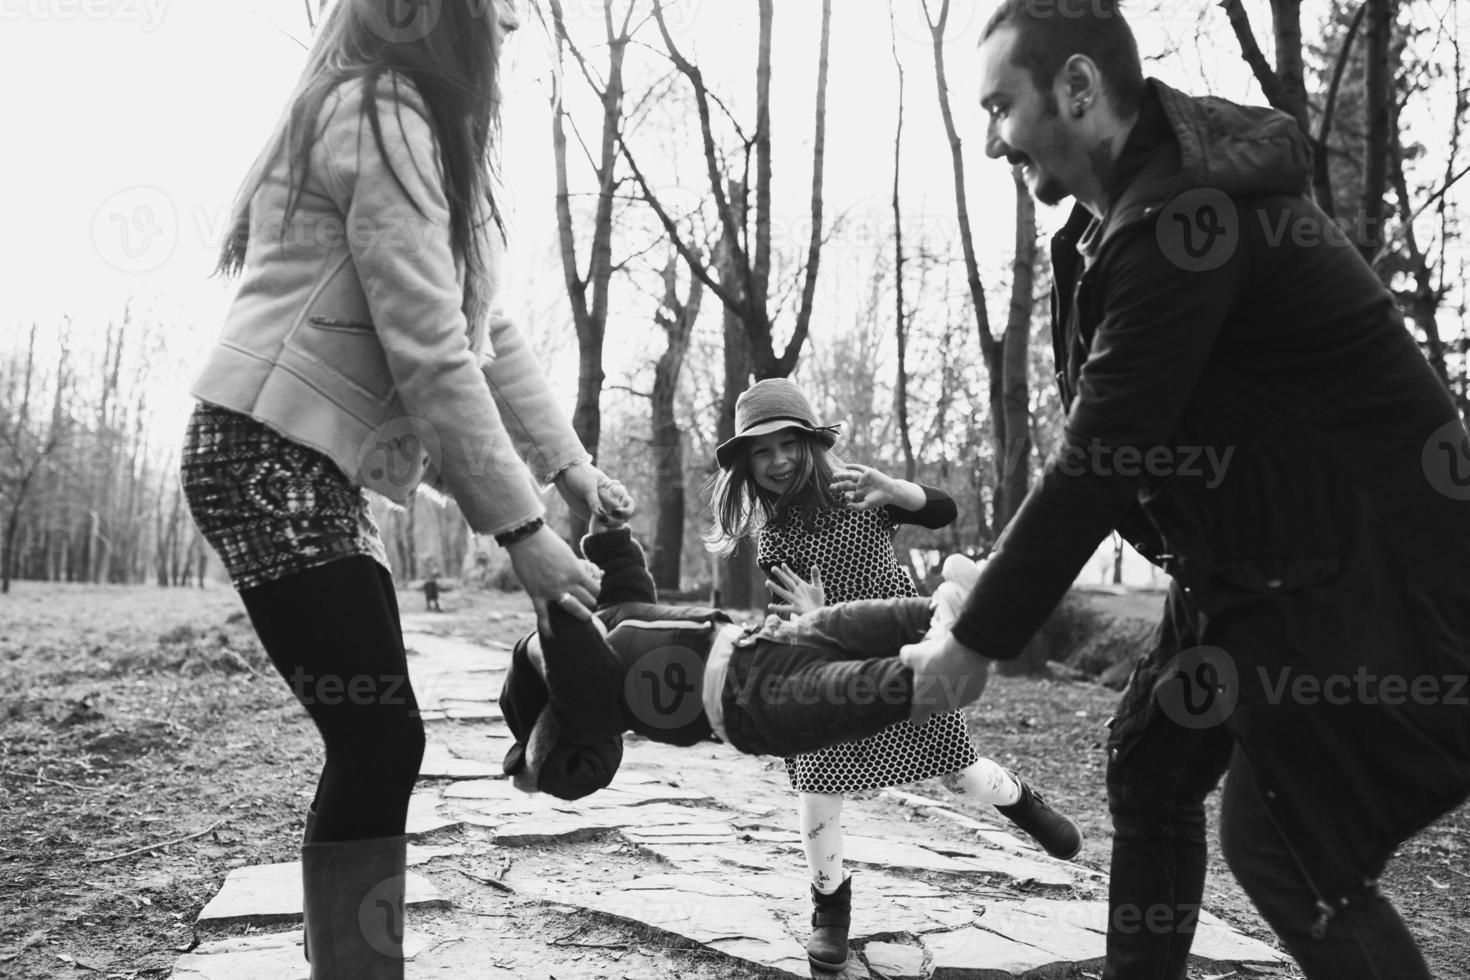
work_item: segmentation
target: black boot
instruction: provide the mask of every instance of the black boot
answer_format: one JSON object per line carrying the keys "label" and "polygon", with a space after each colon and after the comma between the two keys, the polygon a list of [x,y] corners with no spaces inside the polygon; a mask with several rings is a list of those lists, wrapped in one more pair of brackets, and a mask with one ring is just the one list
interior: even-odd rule
{"label": "black boot", "polygon": [[1021,778],[1011,773],[1021,788],[1021,797],[1014,805],[996,806],[997,810],[1036,841],[1053,857],[1069,861],[1077,855],[1082,845],[1082,836],[1077,826],[1070,820],[1049,806],[1041,795],[1037,793]]}
{"label": "black boot", "polygon": [[825,894],[812,885],[813,914],[812,919],[813,930],[806,947],[810,964],[816,968],[831,971],[841,971],[849,958],[848,937],[851,918],[851,877],[848,877],[833,893]]}
{"label": "black boot", "polygon": [[311,980],[403,980],[403,918],[406,853],[406,836],[348,841],[310,843],[303,848],[304,918],[311,954]]}
{"label": "black boot", "polygon": [[[317,809],[314,801],[306,813],[302,844],[303,848],[314,841],[314,831],[317,818]],[[306,960],[310,962],[309,931],[306,920],[306,904],[303,897],[303,955]],[[304,862],[303,865],[303,896],[305,889]]]}

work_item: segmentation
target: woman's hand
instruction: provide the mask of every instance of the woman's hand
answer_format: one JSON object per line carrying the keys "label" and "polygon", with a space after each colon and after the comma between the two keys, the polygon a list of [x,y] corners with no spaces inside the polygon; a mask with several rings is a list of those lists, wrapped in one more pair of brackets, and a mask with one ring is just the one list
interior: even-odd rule
{"label": "woman's hand", "polygon": [[771,603],[767,609],[773,613],[788,613],[799,615],[823,607],[826,603],[819,565],[812,567],[812,581],[807,582],[793,572],[788,565],[772,566],[771,577],[766,580],[766,587],[787,602]]}
{"label": "woman's hand", "polygon": [[589,462],[584,461],[568,467],[560,472],[554,482],[558,491],[574,515],[582,522],[587,522],[594,516],[606,517],[625,522],[632,514],[635,508],[634,500],[621,483],[613,480]]}
{"label": "woman's hand", "polygon": [[894,505],[906,510],[915,510],[923,506],[925,499],[922,489],[910,482],[897,480],[873,468],[856,464],[848,464],[834,474],[833,488],[843,493],[848,504],[855,509],[868,510]]}
{"label": "woman's hand", "polygon": [[591,620],[599,585],[585,562],[578,558],[567,543],[548,527],[543,525],[534,534],[509,546],[508,551],[514,573],[531,598],[536,612],[538,629],[549,635],[551,631],[547,611],[550,602],[558,602],[563,610],[583,621]]}

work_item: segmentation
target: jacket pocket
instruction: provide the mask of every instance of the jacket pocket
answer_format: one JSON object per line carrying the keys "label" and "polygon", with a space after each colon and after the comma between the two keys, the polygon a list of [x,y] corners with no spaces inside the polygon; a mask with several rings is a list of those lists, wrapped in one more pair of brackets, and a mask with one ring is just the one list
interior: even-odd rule
{"label": "jacket pocket", "polygon": [[1310,586],[1326,583],[1336,578],[1341,569],[1341,559],[1336,556],[1307,557],[1244,560],[1217,563],[1214,568],[1215,578],[1225,587],[1245,592],[1267,594],[1285,594]]}
{"label": "jacket pocket", "polygon": [[394,383],[381,342],[374,326],[367,321],[313,314],[309,316],[292,337],[291,344],[298,353],[315,364],[317,369],[329,378],[338,380],[365,396],[380,402],[390,397],[394,389]]}

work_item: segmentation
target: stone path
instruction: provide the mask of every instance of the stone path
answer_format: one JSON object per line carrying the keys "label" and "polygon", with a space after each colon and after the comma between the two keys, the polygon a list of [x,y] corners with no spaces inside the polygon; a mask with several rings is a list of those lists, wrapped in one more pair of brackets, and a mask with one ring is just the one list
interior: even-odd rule
{"label": "stone path", "polygon": [[[781,768],[713,743],[683,750],[631,738],[613,786],[575,803],[519,793],[498,771],[510,739],[495,703],[510,653],[414,631],[406,634],[416,690],[427,719],[430,743],[409,815],[408,954],[410,979],[464,977],[516,980],[628,980],[680,976],[814,977],[802,952],[810,906],[792,795]],[[944,802],[891,790],[884,795],[932,818],[909,830],[875,814],[873,804],[853,799],[844,808],[846,859],[854,874],[853,957],[842,978],[965,980],[1051,977],[1102,965],[1106,905],[1080,896],[1102,894],[1103,876],[1082,866],[1056,861],[994,823],[953,811]],[[218,937],[177,960],[173,980],[308,980],[309,970],[301,955],[299,864],[237,868],[199,915],[199,933]],[[1193,948],[1202,965],[1221,975],[1239,966],[1287,963],[1280,954],[1205,913]],[[408,614],[406,630],[426,627],[433,617]]]}

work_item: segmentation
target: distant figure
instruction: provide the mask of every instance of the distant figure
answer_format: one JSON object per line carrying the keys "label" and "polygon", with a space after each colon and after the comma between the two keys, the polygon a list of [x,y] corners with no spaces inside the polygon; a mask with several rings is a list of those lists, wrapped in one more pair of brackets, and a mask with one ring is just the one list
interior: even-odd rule
{"label": "distant figure", "polygon": [[423,585],[427,611],[439,612],[443,611],[439,600],[440,588],[435,574],[431,572]]}

